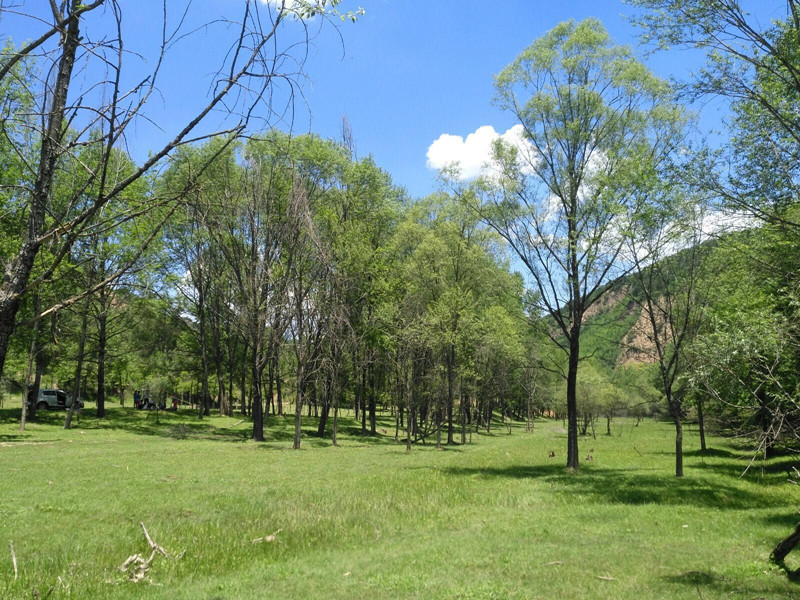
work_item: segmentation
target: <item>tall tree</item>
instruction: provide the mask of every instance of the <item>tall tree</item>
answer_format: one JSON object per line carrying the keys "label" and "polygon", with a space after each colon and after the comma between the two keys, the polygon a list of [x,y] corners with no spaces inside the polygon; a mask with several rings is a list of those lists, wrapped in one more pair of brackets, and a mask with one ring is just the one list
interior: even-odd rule
{"label": "tall tree", "polygon": [[625,239],[622,215],[635,212],[650,192],[652,172],[675,149],[681,138],[684,122],[681,109],[670,101],[670,87],[647,70],[633,55],[629,48],[614,45],[600,21],[589,19],[578,23],[564,21],[532,44],[495,77],[498,105],[518,118],[522,134],[517,147],[497,141],[494,172],[478,180],[462,197],[504,238],[528,270],[540,300],[540,308],[549,314],[556,328],[551,337],[564,354],[568,424],[567,468],[575,471],[579,468],[576,394],[581,328],[586,310],[608,290],[607,283],[622,272],[619,259]]}
{"label": "tall tree", "polygon": [[675,446],[675,477],[683,477],[683,402],[687,392],[678,377],[683,376],[686,369],[686,348],[697,330],[701,307],[699,286],[702,259],[708,247],[701,244],[703,215],[702,204],[686,190],[679,188],[679,197],[641,212],[633,223],[627,241],[629,256],[634,265],[633,277],[636,283],[634,297],[649,325],[646,336],[649,348],[636,350],[648,352],[658,367],[659,378],[676,431]]}
{"label": "tall tree", "polygon": [[[294,75],[277,71],[296,44],[292,38],[287,49],[276,38],[284,22],[331,13],[340,0],[306,0],[280,3],[242,2],[238,27],[231,27],[231,45],[221,51],[209,98],[185,121],[175,126],[168,142],[153,151],[147,159],[124,178],[111,184],[112,153],[123,145],[130,126],[145,117],[147,104],[156,89],[167,53],[177,39],[185,39],[189,32],[183,30],[192,2],[187,2],[177,29],[171,31],[166,2],[157,26],[162,38],[156,51],[147,62],[151,73],[143,77],[140,69],[127,67],[133,54],[125,51],[124,36],[129,33],[123,18],[124,6],[119,0],[69,1],[34,7],[29,15],[14,11],[13,18],[26,18],[42,31],[39,37],[18,50],[7,46],[0,61],[0,87],[15,73],[15,67],[37,61],[45,77],[29,88],[34,98],[34,110],[14,107],[9,119],[36,132],[29,185],[15,212],[26,223],[20,240],[5,255],[2,267],[4,274],[0,288],[0,374],[4,364],[17,313],[24,295],[34,287],[45,286],[78,239],[86,236],[103,219],[102,208],[115,202],[128,187],[154,171],[183,144],[223,133],[241,135],[252,119],[261,116],[268,121],[275,112],[270,103],[273,88],[281,81],[294,81]],[[84,177],[62,204],[63,210],[53,210],[53,184],[59,163],[89,146],[96,148],[96,160],[84,165]],[[37,255],[47,244],[58,244],[48,264],[34,279],[30,279]],[[235,105],[217,132],[207,125],[211,114]],[[79,79],[73,73],[77,56],[82,55],[88,63]],[[119,270],[93,285],[98,290],[121,275]],[[87,289],[65,303],[71,304],[94,292]],[[176,198],[149,198],[155,203],[172,201]],[[91,186],[96,192],[86,197]]]}

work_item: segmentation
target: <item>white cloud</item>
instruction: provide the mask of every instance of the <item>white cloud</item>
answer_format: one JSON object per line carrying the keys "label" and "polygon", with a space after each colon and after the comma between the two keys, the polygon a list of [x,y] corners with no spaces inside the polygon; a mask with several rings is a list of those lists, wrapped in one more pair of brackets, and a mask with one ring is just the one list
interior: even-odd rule
{"label": "white cloud", "polygon": [[720,210],[712,210],[704,214],[700,225],[702,241],[734,231],[740,231],[757,225],[757,221],[752,216],[745,213],[724,211]]}
{"label": "white cloud", "polygon": [[282,8],[285,13],[297,16],[301,9],[316,8],[324,8],[327,0],[260,0],[262,4],[267,4],[272,6],[279,10]]}
{"label": "white cloud", "polygon": [[492,145],[499,138],[517,147],[523,156],[530,157],[531,147],[524,139],[522,125],[517,124],[501,135],[491,126],[482,126],[465,138],[459,135],[443,134],[430,145],[427,152],[427,164],[429,168],[440,170],[455,163],[459,166],[461,179],[468,180],[483,174],[491,168],[492,158]]}

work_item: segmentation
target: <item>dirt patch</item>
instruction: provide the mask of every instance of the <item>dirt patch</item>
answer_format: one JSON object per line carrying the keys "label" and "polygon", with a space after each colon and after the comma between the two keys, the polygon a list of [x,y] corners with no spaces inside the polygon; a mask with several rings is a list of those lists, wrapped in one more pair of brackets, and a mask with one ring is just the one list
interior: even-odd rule
{"label": "dirt patch", "polygon": [[617,362],[619,366],[625,367],[630,365],[645,364],[654,364],[658,359],[657,349],[654,342],[652,326],[647,309],[643,306],[636,321],[621,343],[621,350]]}
{"label": "dirt patch", "polygon": [[597,315],[608,311],[616,305],[623,301],[628,294],[629,289],[626,285],[618,289],[607,292],[595,303],[585,310],[582,321],[583,323]]}
{"label": "dirt patch", "polygon": [[26,445],[54,445],[54,442],[43,442],[23,441],[18,442],[0,442],[0,447],[10,447]]}

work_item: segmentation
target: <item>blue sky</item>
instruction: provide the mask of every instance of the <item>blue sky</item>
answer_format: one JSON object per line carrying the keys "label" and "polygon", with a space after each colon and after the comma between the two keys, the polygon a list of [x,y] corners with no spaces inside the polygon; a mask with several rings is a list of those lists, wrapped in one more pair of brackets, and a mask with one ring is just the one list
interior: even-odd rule
{"label": "blue sky", "polygon": [[[326,136],[338,135],[341,114],[347,112],[360,154],[372,153],[379,165],[387,169],[398,183],[405,185],[413,195],[422,195],[436,189],[435,172],[426,166],[428,148],[443,134],[466,137],[483,126],[491,126],[500,134],[515,125],[512,116],[492,107],[492,76],[513,60],[526,46],[562,20],[599,17],[616,43],[632,45],[643,56],[645,48],[638,48],[637,30],[625,17],[633,14],[633,8],[618,0],[510,0],[502,3],[471,0],[375,0],[362,3],[367,12],[357,25],[341,27],[346,53],[344,60],[328,45],[320,46],[308,68],[315,85],[308,96],[313,115],[312,129]],[[702,64],[700,56],[684,50],[657,54],[647,59],[648,64],[659,76],[685,79]],[[701,127],[705,130],[720,128],[725,111],[718,103],[711,102],[702,107]],[[760,2],[764,5],[771,4],[782,17],[780,2]]]}
{"label": "blue sky", "polygon": [[[309,78],[303,85],[304,101],[296,101],[292,129],[297,133],[312,131],[327,137],[339,137],[342,115],[348,115],[359,156],[370,155],[414,196],[421,196],[436,190],[436,172],[427,165],[429,147],[443,134],[465,137],[488,125],[501,134],[515,125],[511,116],[492,107],[492,76],[515,58],[522,49],[562,20],[599,17],[617,43],[637,46],[637,31],[626,19],[634,10],[619,0],[508,0],[502,3],[470,0],[344,0],[342,10],[363,6],[367,13],[356,22],[324,27],[315,35],[304,70]],[[160,127],[141,121],[129,136],[129,149],[139,160],[170,135],[206,97],[215,65],[225,51],[233,29],[218,24],[199,31],[176,46],[168,57],[159,85],[160,95],[151,101],[147,115]],[[124,1],[126,48],[152,56],[160,35],[160,1],[142,0],[134,3]],[[701,64],[698,56],[684,51],[657,54],[646,62],[660,76],[684,79]],[[194,0],[185,29],[224,16],[237,16],[242,5],[238,0]],[[0,21],[0,32],[18,42],[37,36],[44,26],[6,13]],[[702,108],[701,127],[706,130],[720,128],[725,110],[713,101]],[[782,2],[757,2],[762,19],[783,16]],[[96,40],[109,16],[98,15],[85,26]],[[186,0],[167,0],[173,23]],[[439,155],[460,149],[457,136],[439,148]],[[47,8],[44,0],[29,0],[24,4],[30,12]],[[130,80],[146,67],[132,56]],[[311,25],[312,34],[319,29],[319,20]],[[288,24],[297,32],[299,23]]]}

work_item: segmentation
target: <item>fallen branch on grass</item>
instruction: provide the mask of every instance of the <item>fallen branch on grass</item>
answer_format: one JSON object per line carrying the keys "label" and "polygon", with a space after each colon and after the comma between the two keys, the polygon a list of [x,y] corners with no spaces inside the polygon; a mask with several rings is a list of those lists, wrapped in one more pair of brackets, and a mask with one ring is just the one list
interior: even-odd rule
{"label": "fallen branch on grass", "polygon": [[17,581],[18,577],[18,569],[17,562],[13,545],[13,541],[10,541],[10,549],[12,560],[14,572],[14,581]]}
{"label": "fallen branch on grass", "polygon": [[150,555],[146,560],[141,553],[129,556],[119,568],[123,573],[127,573],[129,581],[138,582],[143,580],[148,572],[155,557],[158,553],[169,559],[178,560],[184,556],[185,550],[176,556],[172,556],[159,544],[152,539],[145,525],[142,521],[140,524],[151,551]]}

